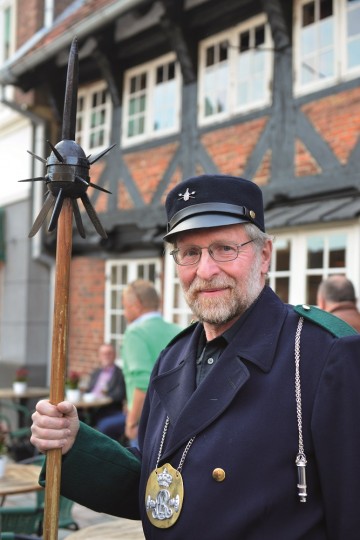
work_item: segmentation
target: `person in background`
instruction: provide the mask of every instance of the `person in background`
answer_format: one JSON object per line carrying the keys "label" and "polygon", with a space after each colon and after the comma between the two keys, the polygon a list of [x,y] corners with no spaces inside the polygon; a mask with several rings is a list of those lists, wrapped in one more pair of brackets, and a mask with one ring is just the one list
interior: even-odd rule
{"label": "person in background", "polygon": [[152,372],[139,426],[139,448],[126,448],[79,422],[75,406],[67,401],[54,405],[45,400],[38,402],[33,418],[31,442],[42,452],[61,447],[63,456],[61,491],[63,495],[94,510],[132,519],[141,519],[146,540],[358,540],[360,528],[359,496],[360,464],[360,336],[343,321],[313,306],[292,306],[284,303],[266,283],[272,249],[272,238],[266,233],[261,190],[255,183],[244,179],[218,175],[203,175],[185,180],[169,191],[166,202],[168,227],[165,241],[169,243],[185,298],[198,320],[174,338],[160,354]]}
{"label": "person in background", "polygon": [[126,416],[124,411],[124,407],[126,400],[126,390],[124,378],[122,370],[115,364],[116,354],[114,347],[109,343],[103,343],[99,348],[99,355],[100,367],[92,372],[87,390],[99,398],[106,396],[112,399],[111,403],[98,409],[94,415],[92,421],[98,430],[115,439],[119,439],[124,433]]}
{"label": "person in background", "polygon": [[161,351],[181,330],[180,326],[165,321],[159,311],[160,299],[153,283],[146,280],[139,279],[125,286],[122,298],[125,317],[128,325],[124,334],[121,355],[126,386],[128,409],[126,423],[125,434],[133,446],[137,446],[137,435],[139,423],[152,369]]}
{"label": "person in background", "polygon": [[360,333],[360,313],[356,305],[356,301],[355,290],[352,282],[343,275],[332,275],[320,283],[317,293],[317,304],[320,308],[333,314],[345,321]]}

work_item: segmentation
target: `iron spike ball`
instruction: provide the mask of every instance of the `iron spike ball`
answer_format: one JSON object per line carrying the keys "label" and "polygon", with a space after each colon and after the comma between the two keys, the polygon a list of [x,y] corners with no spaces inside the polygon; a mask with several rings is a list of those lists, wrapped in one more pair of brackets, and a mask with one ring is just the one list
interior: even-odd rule
{"label": "iron spike ball", "polygon": [[74,38],[71,46],[68,65],[64,103],[62,134],[63,139],[54,146],[48,141],[50,147],[52,151],[47,160],[28,151],[31,155],[45,165],[47,170],[45,177],[38,177],[31,179],[19,180],[23,182],[34,181],[44,181],[48,189],[44,203],[29,233],[29,237],[35,236],[52,208],[53,209],[48,228],[49,233],[56,228],[65,197],[70,199],[77,228],[81,236],[85,239],[86,235],[77,201],[80,198],[88,215],[96,230],[102,238],[106,239],[107,235],[86,192],[89,186],[107,193],[111,192],[95,184],[91,183],[89,174],[90,166],[110,151],[115,145],[110,146],[95,156],[86,156],[83,150],[75,141],[76,120],[78,78],[78,39]]}

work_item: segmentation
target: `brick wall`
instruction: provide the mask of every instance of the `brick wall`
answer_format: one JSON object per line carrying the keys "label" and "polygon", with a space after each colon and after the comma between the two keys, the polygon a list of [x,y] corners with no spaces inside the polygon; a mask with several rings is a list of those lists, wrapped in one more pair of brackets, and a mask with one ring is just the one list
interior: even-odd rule
{"label": "brick wall", "polygon": [[16,48],[18,48],[33,36],[37,31],[43,27],[44,17],[44,0],[18,0],[17,19],[17,31]]}
{"label": "brick wall", "polygon": [[71,262],[70,291],[69,330],[69,367],[83,374],[90,373],[98,364],[98,349],[104,340],[104,302],[105,280],[105,264],[103,260],[86,257],[74,257]]}

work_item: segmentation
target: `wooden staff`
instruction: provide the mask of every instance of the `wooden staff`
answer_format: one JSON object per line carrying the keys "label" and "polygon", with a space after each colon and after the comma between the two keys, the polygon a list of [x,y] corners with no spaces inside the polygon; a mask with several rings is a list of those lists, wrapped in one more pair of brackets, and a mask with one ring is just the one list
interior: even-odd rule
{"label": "wooden staff", "polygon": [[[65,378],[67,362],[68,336],[68,318],[69,296],[70,268],[72,245],[72,208],[71,199],[65,198],[59,218],[57,228],[57,240],[56,263],[53,328],[51,370],[50,393],[50,400],[51,404],[57,404],[64,399]],[[57,540],[61,471],[61,448],[47,451],[45,502],[44,525],[43,535],[45,540]]]}
{"label": "wooden staff", "polygon": [[[34,236],[42,225],[50,209],[54,206],[48,229],[51,232],[57,225],[57,238],[55,276],[55,288],[50,389],[50,402],[55,405],[64,400],[65,375],[67,368],[69,291],[72,242],[72,220],[73,212],[80,236],[86,236],[77,202],[78,197],[83,203],[86,211],[96,230],[106,240],[107,235],[86,193],[89,186],[104,192],[111,193],[104,188],[91,183],[88,174],[90,166],[112,149],[114,144],[90,159],[75,141],[78,80],[78,40],[74,38],[71,46],[67,73],[62,130],[62,140],[55,147],[48,141],[52,151],[50,157],[46,160],[30,152],[37,159],[46,165],[48,174],[44,177],[21,180],[25,182],[30,181],[45,180],[48,190],[46,200],[29,233],[29,237]],[[57,540],[61,473],[61,449],[47,451],[44,528],[44,540]]]}

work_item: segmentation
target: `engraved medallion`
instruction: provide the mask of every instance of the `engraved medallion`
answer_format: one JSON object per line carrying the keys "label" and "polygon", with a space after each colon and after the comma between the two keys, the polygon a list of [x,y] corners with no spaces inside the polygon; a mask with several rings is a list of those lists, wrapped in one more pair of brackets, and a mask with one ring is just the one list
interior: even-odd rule
{"label": "engraved medallion", "polygon": [[168,528],[174,525],[179,517],[182,507],[184,495],[183,481],[180,471],[174,469],[171,464],[167,463],[161,467],[155,469],[150,475],[147,484],[145,494],[145,503],[147,515],[151,523],[158,528]]}

